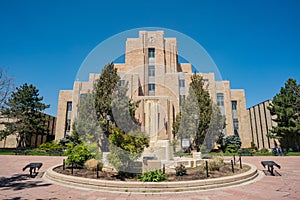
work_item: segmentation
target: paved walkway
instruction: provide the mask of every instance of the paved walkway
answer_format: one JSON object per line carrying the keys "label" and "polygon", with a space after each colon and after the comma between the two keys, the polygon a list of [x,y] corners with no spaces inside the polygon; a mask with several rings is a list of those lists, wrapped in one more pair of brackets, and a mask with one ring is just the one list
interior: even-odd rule
{"label": "paved walkway", "polygon": [[58,164],[62,162],[63,157],[31,156],[18,156],[0,155],[0,199],[12,199],[17,200],[22,199],[78,199],[91,200],[95,199],[104,200],[114,199],[118,200],[133,199],[143,200],[144,199],[163,199],[167,200],[180,199],[194,200],[199,199],[248,199],[300,199],[300,157],[243,157],[243,161],[256,165],[260,171],[264,169],[259,162],[263,160],[273,160],[281,165],[281,169],[276,171],[282,176],[264,176],[255,182],[250,184],[219,189],[204,191],[185,193],[155,194],[151,195],[147,194],[115,193],[111,193],[66,187],[45,182],[38,176],[35,178],[28,178],[28,170],[23,173],[22,168],[30,162],[42,162],[43,165],[39,172],[44,172],[48,167]]}

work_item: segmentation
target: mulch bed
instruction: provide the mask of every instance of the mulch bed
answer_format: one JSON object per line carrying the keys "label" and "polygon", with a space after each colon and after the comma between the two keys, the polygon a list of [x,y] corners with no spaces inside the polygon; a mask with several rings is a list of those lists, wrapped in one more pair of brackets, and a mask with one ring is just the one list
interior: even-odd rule
{"label": "mulch bed", "polygon": [[[232,172],[231,165],[229,164],[224,165],[226,166],[221,167],[219,171],[209,171],[209,177],[206,177],[206,171],[201,168],[200,167],[187,169],[187,175],[181,176],[176,176],[175,173],[166,173],[166,177],[168,182],[176,181],[180,181],[197,180],[224,177],[241,173],[248,171],[250,167],[244,164],[242,169],[239,168],[239,165],[235,165],[235,173],[233,174]],[[136,176],[134,177],[126,177],[122,176],[122,177],[118,176],[118,173],[113,171],[99,171],[99,177],[98,179],[103,180],[125,181],[129,182],[132,181],[139,181]],[[73,169],[73,176],[88,178],[97,179],[97,178],[96,173],[97,172],[80,168],[82,169]],[[60,167],[55,168],[54,171],[63,174],[68,175],[72,175],[71,173],[71,169],[67,167],[64,171],[61,165]]]}

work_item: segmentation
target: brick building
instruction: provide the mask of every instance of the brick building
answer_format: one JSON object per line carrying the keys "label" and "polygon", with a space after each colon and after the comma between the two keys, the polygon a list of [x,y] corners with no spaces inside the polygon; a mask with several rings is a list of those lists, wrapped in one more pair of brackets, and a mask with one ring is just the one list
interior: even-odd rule
{"label": "brick building", "polygon": [[[168,139],[173,141],[172,128],[172,124],[175,119],[176,114],[180,111],[180,105],[182,100],[188,93],[191,75],[194,73],[192,64],[188,63],[179,63],[177,49],[178,47],[176,38],[172,38],[164,37],[164,31],[139,31],[139,38],[127,38],[126,42],[125,59],[125,63],[114,63],[121,78],[120,84],[128,83],[129,88],[128,95],[135,100],[142,100],[136,112],[136,116],[142,124],[146,132],[153,136],[152,141]],[[214,73],[201,73],[208,88],[211,98],[219,107],[221,111],[226,117],[226,135],[238,134],[241,139],[243,147],[250,147],[251,138],[248,112],[246,108],[245,93],[243,89],[230,89],[230,81],[216,81]],[[95,82],[100,74],[90,74],[88,81],[74,81],[73,90],[61,90],[59,94],[56,131],[56,139],[60,139],[66,135],[71,133],[71,125],[77,114],[77,106],[81,96],[92,90]]]}

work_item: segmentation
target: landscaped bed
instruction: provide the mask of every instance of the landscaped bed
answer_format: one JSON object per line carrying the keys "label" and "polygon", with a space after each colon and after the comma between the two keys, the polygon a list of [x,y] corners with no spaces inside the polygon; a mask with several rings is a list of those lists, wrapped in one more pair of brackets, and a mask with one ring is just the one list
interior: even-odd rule
{"label": "landscaped bed", "polygon": [[[203,167],[191,168],[187,169],[186,175],[180,176],[176,176],[175,172],[167,173],[165,174],[166,180],[170,182],[179,181],[200,180],[204,179],[217,178],[239,174],[247,171],[251,168],[247,165],[243,165],[243,169],[240,169],[238,163],[234,168],[234,174],[232,171],[231,165],[228,163],[227,163],[218,170],[209,171],[209,177],[206,176],[206,172]],[[120,176],[117,171],[108,170],[99,171],[99,177],[98,179],[103,180],[126,181],[128,182],[139,181],[138,175],[134,176],[125,176],[130,174]],[[97,179],[97,176],[96,172],[83,168],[73,168],[73,176],[86,178]],[[71,168],[66,168],[64,171],[62,165],[54,169],[55,172],[67,175],[72,175],[72,171]]]}

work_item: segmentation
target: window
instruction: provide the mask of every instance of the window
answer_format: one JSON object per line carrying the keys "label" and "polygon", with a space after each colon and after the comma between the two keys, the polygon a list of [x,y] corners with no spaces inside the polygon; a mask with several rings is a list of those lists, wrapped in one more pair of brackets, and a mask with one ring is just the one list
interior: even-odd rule
{"label": "window", "polygon": [[69,134],[71,129],[71,116],[72,106],[72,102],[70,101],[68,101],[67,104],[66,120],[65,123],[65,134]]}
{"label": "window", "polygon": [[179,95],[179,105],[181,106],[183,103],[185,99],[185,95]]}
{"label": "window", "polygon": [[224,106],[224,94],[222,93],[217,93],[217,105],[220,106]]}
{"label": "window", "polygon": [[72,102],[67,102],[67,111],[72,111]]}
{"label": "window", "polygon": [[121,79],[119,83],[120,86],[124,86],[125,84],[125,80],[123,80]]}
{"label": "window", "polygon": [[234,134],[238,136],[239,125],[238,120],[239,119],[233,119],[234,133]]}
{"label": "window", "polygon": [[179,80],[179,87],[185,87],[185,80]]}
{"label": "window", "polygon": [[87,94],[85,93],[81,93],[80,96],[80,100],[81,100],[87,96]]}
{"label": "window", "polygon": [[149,84],[148,86],[148,90],[151,91],[155,91],[155,84]]}
{"label": "window", "polygon": [[149,66],[148,69],[148,76],[155,76],[155,66]]}
{"label": "window", "polygon": [[70,132],[71,126],[71,120],[69,119],[67,119],[66,124],[66,132]]}
{"label": "window", "polygon": [[237,101],[232,101],[232,110],[235,111],[237,110]]}
{"label": "window", "polygon": [[148,57],[150,58],[154,58],[155,56],[155,49],[153,48],[149,48],[148,51]]}

